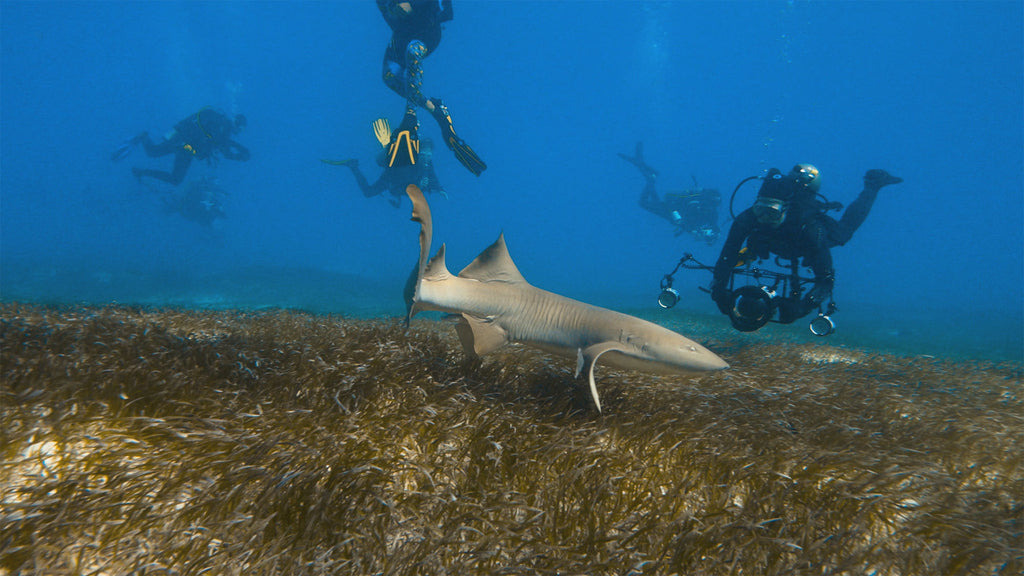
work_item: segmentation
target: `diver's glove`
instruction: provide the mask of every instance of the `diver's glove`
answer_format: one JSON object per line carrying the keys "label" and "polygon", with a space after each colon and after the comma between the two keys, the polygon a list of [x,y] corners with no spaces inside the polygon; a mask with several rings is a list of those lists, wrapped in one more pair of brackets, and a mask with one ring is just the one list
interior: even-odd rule
{"label": "diver's glove", "polygon": [[890,174],[886,171],[881,169],[871,169],[866,172],[864,176],[864,185],[866,189],[878,190],[887,185],[896,184],[903,182],[902,178]]}

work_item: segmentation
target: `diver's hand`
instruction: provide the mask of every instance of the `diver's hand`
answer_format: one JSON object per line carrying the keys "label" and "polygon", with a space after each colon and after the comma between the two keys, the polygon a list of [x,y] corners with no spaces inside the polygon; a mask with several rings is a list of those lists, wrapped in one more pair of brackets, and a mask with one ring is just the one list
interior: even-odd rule
{"label": "diver's hand", "polygon": [[864,176],[864,185],[866,189],[878,190],[885,186],[896,184],[903,182],[902,178],[890,174],[886,171],[881,169],[871,169],[866,172]]}
{"label": "diver's hand", "polygon": [[827,300],[831,295],[831,290],[823,286],[814,286],[804,299],[805,303],[813,307],[817,307]]}

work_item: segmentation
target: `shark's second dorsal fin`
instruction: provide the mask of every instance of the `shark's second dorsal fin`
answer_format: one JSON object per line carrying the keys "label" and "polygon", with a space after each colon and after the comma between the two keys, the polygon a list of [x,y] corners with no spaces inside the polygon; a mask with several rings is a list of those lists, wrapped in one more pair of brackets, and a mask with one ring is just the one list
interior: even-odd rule
{"label": "shark's second dorsal fin", "polygon": [[445,249],[445,244],[442,244],[436,254],[429,261],[424,268],[421,274],[421,279],[438,280],[443,280],[451,276],[446,266]]}
{"label": "shark's second dorsal fin", "polygon": [[494,281],[499,282],[518,283],[526,281],[513,262],[510,256],[502,233],[494,243],[478,255],[475,260],[458,273],[458,277],[472,279],[484,282]]}

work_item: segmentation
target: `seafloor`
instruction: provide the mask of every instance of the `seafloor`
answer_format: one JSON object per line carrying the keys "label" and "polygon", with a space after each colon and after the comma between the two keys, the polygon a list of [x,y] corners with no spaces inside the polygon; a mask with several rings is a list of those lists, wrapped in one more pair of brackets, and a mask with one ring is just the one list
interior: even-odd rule
{"label": "seafloor", "polygon": [[752,574],[880,575],[1017,574],[1024,572],[1024,389],[1021,363],[899,356],[796,342],[753,340],[713,332],[694,335],[733,364],[733,369],[699,378],[659,377],[598,368],[604,415],[590,409],[588,393],[573,384],[571,363],[516,346],[479,361],[466,361],[448,324],[418,320],[409,332],[396,320],[364,320],[291,312],[186,311],[176,309],[49,307],[0,304],[0,574]]}

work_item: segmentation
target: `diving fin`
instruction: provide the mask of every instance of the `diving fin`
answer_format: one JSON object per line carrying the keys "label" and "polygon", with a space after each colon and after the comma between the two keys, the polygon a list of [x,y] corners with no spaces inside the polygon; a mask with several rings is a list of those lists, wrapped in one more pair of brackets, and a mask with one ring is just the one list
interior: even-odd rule
{"label": "diving fin", "polygon": [[455,133],[451,117],[446,107],[440,99],[433,98],[429,100],[434,106],[433,116],[440,126],[446,145],[452,150],[457,160],[477,177],[488,167],[468,144]]}
{"label": "diving fin", "polygon": [[402,122],[396,131],[392,132],[387,151],[387,164],[389,168],[414,165],[418,162],[420,143],[418,136],[418,120],[414,108],[408,107]]}
{"label": "diving fin", "polygon": [[114,162],[119,162],[127,157],[139,142],[138,137],[134,137],[123,142],[111,155],[111,160]]}
{"label": "diving fin", "polygon": [[617,153],[618,156],[638,168],[638,169],[646,179],[653,179],[657,177],[658,172],[646,164],[646,163],[643,157],[643,142],[637,142],[633,157],[623,153]]}
{"label": "diving fin", "polygon": [[377,118],[373,123],[373,127],[376,138],[382,147],[387,148],[391,140],[391,130],[387,118]]}

